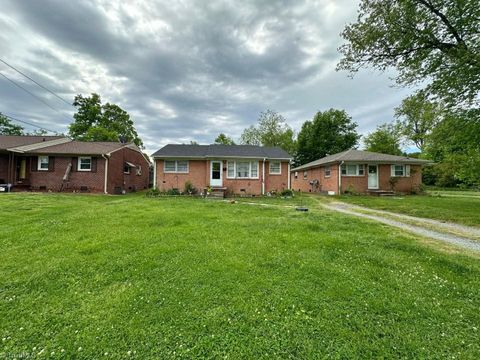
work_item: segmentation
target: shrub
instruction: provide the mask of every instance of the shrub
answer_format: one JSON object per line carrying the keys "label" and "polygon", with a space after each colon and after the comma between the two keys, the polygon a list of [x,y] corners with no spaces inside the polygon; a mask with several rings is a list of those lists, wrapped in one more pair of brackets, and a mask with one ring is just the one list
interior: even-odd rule
{"label": "shrub", "polygon": [[189,180],[185,182],[184,189],[184,193],[188,194],[193,195],[197,193],[197,190]]}
{"label": "shrub", "polygon": [[174,196],[179,195],[181,195],[180,191],[176,188],[171,188],[173,189],[170,189],[166,191],[166,195]]}
{"label": "shrub", "polygon": [[286,197],[293,197],[294,195],[293,191],[290,189],[284,189],[280,194],[281,196]]}
{"label": "shrub", "polygon": [[157,197],[161,195],[161,192],[156,188],[151,188],[153,189],[149,189],[146,193],[146,197]]}

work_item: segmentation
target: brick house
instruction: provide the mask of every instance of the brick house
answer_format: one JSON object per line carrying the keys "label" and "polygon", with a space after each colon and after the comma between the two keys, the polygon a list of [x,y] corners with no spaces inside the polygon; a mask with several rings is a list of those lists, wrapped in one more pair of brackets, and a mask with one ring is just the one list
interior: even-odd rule
{"label": "brick house", "polygon": [[99,192],[113,194],[118,194],[147,188],[149,183],[149,161],[136,145],[111,142],[89,142],[75,141],[63,136],[10,136],[0,135],[0,184],[11,186],[12,190],[65,191]]}
{"label": "brick house", "polygon": [[291,174],[292,189],[296,191],[309,192],[320,192],[336,194],[348,192],[367,193],[395,192],[410,193],[419,189],[422,181],[421,171],[423,165],[429,164],[429,161],[420,159],[369,152],[351,149],[346,151],[325,157],[292,169]]}
{"label": "brick house", "polygon": [[202,192],[205,188],[210,187],[215,192],[234,194],[259,195],[290,188],[289,176],[291,156],[281,148],[275,147],[265,147],[249,145],[191,145],[169,144],[159,150],[152,155],[154,162],[154,187],[160,190],[167,190],[175,188],[182,191],[186,182],[190,181],[195,188]]}

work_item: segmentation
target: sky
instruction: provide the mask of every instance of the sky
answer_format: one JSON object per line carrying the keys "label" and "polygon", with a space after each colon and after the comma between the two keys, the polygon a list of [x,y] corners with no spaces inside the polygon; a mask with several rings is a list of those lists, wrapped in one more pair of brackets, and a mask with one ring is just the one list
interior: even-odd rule
{"label": "sky", "polygon": [[[390,74],[367,69],[361,71],[352,78],[345,72],[334,70],[340,58],[337,48],[344,42],[340,34],[346,24],[356,20],[358,2],[351,0],[285,1],[187,1],[126,1],[0,0],[0,58],[70,102],[78,94],[98,93],[103,101],[117,104],[130,114],[149,154],[168,143],[212,143],[221,131],[238,140],[243,129],[257,122],[260,112],[270,109],[281,113],[293,129],[299,131],[303,122],[312,119],[316,112],[334,108],[346,110],[357,124],[359,133],[366,134],[379,124],[393,120],[394,110],[413,90],[395,87]],[[0,62],[0,72],[33,93],[34,97],[0,76],[0,112],[66,134],[75,109]],[[25,125],[27,132],[35,129]]]}

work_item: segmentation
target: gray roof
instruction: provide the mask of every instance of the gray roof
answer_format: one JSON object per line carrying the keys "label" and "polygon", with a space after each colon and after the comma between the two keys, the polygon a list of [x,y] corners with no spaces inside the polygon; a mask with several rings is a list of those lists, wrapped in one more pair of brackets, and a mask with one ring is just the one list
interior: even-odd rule
{"label": "gray roof", "polygon": [[292,169],[292,171],[296,171],[334,163],[338,163],[343,161],[348,162],[361,162],[384,163],[414,164],[426,164],[432,161],[402,156],[398,156],[351,149],[346,151],[328,156],[311,162]]}
{"label": "gray roof", "polygon": [[15,148],[17,147],[31,145],[58,139],[65,138],[64,136],[40,136],[18,135],[0,135],[0,150],[5,150],[11,148]]}
{"label": "gray roof", "polygon": [[71,154],[86,155],[102,155],[107,154],[113,151],[129,145],[130,144],[124,144],[117,142],[89,142],[77,141],[73,140],[66,143],[53,145],[51,146],[42,148],[34,151],[36,155],[37,154],[63,154],[67,155]]}
{"label": "gray roof", "polygon": [[151,157],[158,158],[212,158],[219,157],[240,158],[279,159],[290,160],[291,156],[284,150],[278,147],[268,147],[249,145],[219,145],[215,144],[211,145],[196,145],[174,144],[168,144],[154,153]]}

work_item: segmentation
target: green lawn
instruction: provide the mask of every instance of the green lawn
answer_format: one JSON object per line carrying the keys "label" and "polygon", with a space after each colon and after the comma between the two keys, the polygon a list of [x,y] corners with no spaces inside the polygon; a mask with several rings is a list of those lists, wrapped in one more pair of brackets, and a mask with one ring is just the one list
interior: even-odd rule
{"label": "green lawn", "polygon": [[[436,191],[428,195],[397,196],[393,197],[381,196],[340,196],[338,200],[375,209],[386,210],[421,217],[453,222],[474,226],[480,226],[480,197],[477,192],[458,192]],[[457,196],[454,194],[461,194]]]}
{"label": "green lawn", "polygon": [[[140,196],[118,196],[2,194],[0,200],[0,358],[124,358],[129,356],[140,359],[155,358],[296,358],[480,358],[480,265],[478,256],[436,249],[432,244],[382,225],[319,209],[304,213],[281,207],[270,207],[187,198],[147,198]],[[294,204],[298,199],[283,202]]]}

